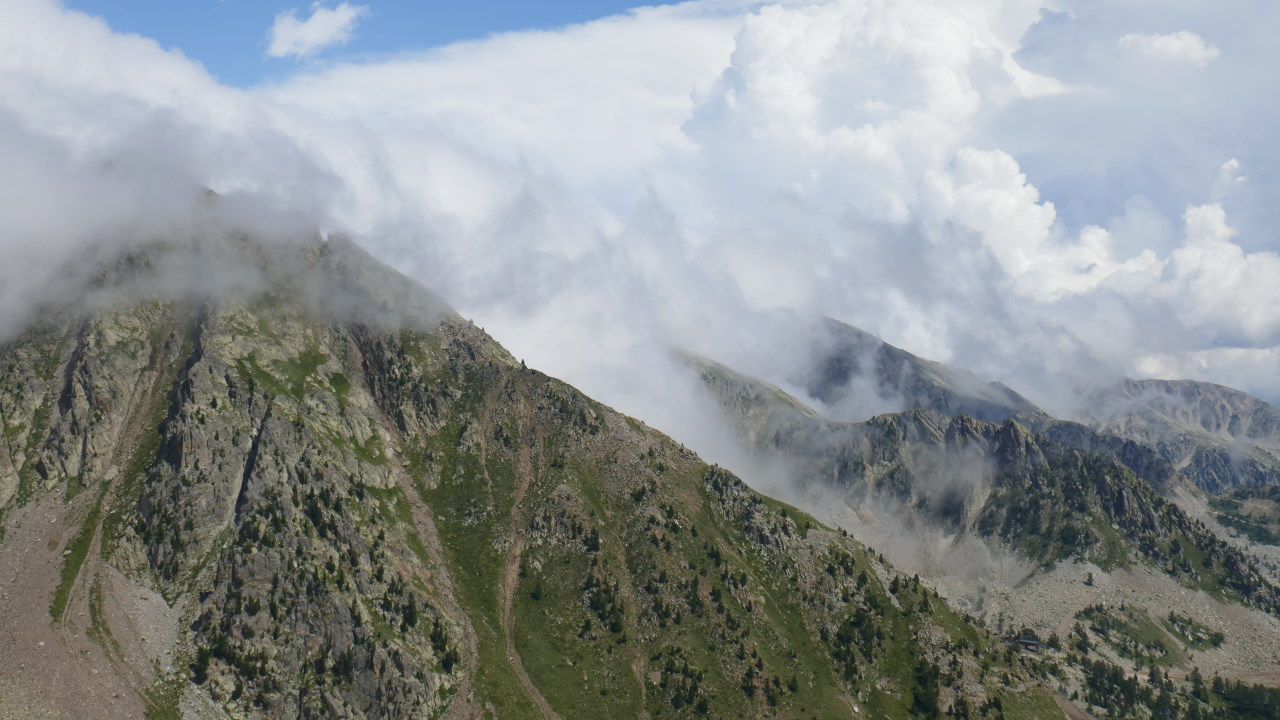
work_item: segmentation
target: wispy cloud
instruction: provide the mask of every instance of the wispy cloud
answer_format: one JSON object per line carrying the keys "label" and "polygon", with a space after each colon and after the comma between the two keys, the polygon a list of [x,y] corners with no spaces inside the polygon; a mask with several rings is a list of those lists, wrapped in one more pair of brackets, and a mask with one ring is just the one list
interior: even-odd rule
{"label": "wispy cloud", "polygon": [[269,44],[267,55],[273,57],[294,57],[301,58],[311,56],[327,48],[350,42],[358,22],[370,12],[367,6],[351,4],[344,2],[331,9],[318,2],[312,5],[310,17],[299,19],[296,8],[277,15],[269,34]]}
{"label": "wispy cloud", "polygon": [[1161,34],[1129,33],[1120,38],[1119,44],[1121,48],[1155,60],[1192,64],[1202,68],[1221,55],[1219,47],[1207,43],[1197,34],[1187,31],[1180,31],[1175,33]]}

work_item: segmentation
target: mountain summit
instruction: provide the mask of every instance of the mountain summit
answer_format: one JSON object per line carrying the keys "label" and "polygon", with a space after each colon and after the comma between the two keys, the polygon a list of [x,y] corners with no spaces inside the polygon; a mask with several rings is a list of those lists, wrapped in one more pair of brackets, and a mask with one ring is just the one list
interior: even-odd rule
{"label": "mountain summit", "polygon": [[877,413],[915,409],[929,409],[948,415],[966,415],[980,420],[997,423],[1014,418],[1033,423],[1048,420],[1048,416],[1031,402],[1002,384],[985,382],[968,370],[925,359],[889,344],[864,330],[830,318],[823,318],[811,338],[811,363],[801,374],[799,381],[809,395],[830,407],[878,407]]}

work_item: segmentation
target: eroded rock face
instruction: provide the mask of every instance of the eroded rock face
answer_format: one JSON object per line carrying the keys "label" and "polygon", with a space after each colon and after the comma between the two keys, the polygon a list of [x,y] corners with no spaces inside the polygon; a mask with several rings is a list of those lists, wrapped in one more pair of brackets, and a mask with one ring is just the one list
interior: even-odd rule
{"label": "eroded rock face", "polygon": [[1220,492],[1238,488],[1280,483],[1280,409],[1242,392],[1210,383],[1191,381],[1128,380],[1092,394],[1082,412],[1086,422],[1104,432],[1150,445],[1200,488],[1211,492]]}
{"label": "eroded rock face", "polygon": [[[201,652],[195,664],[197,676],[207,678],[215,701],[244,695],[246,685],[258,693],[252,700],[276,715],[286,712],[284,698],[294,698],[312,714],[326,712],[345,679],[355,692],[340,710],[377,718],[379,705],[424,711],[440,705],[439,691],[452,683],[439,672],[427,636],[438,611],[411,583],[412,574],[395,571],[394,554],[367,501],[397,487],[391,440],[363,383],[343,372],[352,365],[352,341],[342,330],[305,325],[283,313],[254,314],[235,308],[213,308],[200,322],[182,382],[174,395],[174,411],[163,427],[158,461],[140,498],[138,531],[152,568],[176,591],[206,564],[211,566],[213,586],[201,599],[193,629]],[[375,622],[397,626],[394,639],[376,637]],[[254,687],[254,675],[271,680]]]}

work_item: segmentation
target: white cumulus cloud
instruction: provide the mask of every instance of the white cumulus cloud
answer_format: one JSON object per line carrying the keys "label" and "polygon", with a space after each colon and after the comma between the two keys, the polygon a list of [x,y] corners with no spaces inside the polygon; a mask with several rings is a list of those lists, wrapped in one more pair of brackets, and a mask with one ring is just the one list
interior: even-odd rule
{"label": "white cumulus cloud", "polygon": [[327,48],[349,42],[359,21],[369,13],[368,6],[354,5],[344,2],[334,7],[325,7],[319,1],[311,6],[311,16],[299,19],[296,8],[277,15],[269,34],[268,57],[307,57]]}
{"label": "white cumulus cloud", "polygon": [[1119,44],[1121,48],[1156,60],[1187,63],[1203,67],[1220,56],[1220,48],[1206,42],[1198,35],[1188,31],[1180,31],[1175,33],[1161,34],[1129,33],[1120,38]]}
{"label": "white cumulus cloud", "polygon": [[[268,198],[330,229],[348,231],[378,255],[436,290],[527,361],[676,434],[691,415],[677,394],[693,395],[663,358],[669,344],[703,352],[780,382],[802,342],[796,316],[819,312],[861,325],[914,352],[973,368],[1059,410],[1057,391],[1125,375],[1179,372],[1280,398],[1280,250],[1272,230],[1280,220],[1280,144],[1263,142],[1280,108],[1280,75],[1258,71],[1280,63],[1270,29],[1280,23],[1280,5],[1094,3],[1087,0],[841,0],[760,3],[708,0],[648,8],[557,30],[511,33],[423,52],[305,70],[268,87],[240,90],[221,85],[191,60],[48,0],[7,0],[0,9],[0,154],[0,204],[7,226],[0,266],[0,305],[14,308],[54,251],[70,253],[112,228],[175,204],[151,199],[183,182]],[[1221,55],[1195,73],[1153,73],[1115,42],[1125,31],[1158,23],[1220,37]]]}

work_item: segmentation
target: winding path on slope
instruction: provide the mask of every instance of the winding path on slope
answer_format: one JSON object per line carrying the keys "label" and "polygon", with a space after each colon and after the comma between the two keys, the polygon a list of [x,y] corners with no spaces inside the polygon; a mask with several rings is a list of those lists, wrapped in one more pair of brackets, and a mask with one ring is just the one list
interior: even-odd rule
{"label": "winding path on slope", "polygon": [[[501,610],[501,624],[507,656],[522,686],[538,708],[544,720],[561,720],[528,676],[514,642],[514,627],[513,608],[524,544],[524,531],[523,502],[533,479],[531,444],[537,440],[529,437],[520,446],[517,477],[509,523],[510,544],[499,588],[499,598]],[[524,397],[522,417],[523,437],[534,431],[526,384],[521,382]]]}

